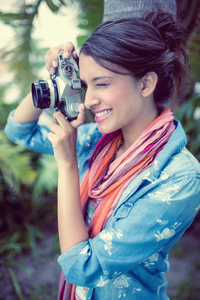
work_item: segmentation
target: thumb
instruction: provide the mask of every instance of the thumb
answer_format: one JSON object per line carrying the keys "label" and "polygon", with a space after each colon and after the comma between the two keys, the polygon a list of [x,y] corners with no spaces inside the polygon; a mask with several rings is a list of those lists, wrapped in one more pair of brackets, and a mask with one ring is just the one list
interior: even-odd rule
{"label": "thumb", "polygon": [[83,103],[82,102],[79,106],[79,113],[77,119],[72,121],[70,124],[75,128],[77,128],[84,123],[85,119],[86,111],[85,107]]}

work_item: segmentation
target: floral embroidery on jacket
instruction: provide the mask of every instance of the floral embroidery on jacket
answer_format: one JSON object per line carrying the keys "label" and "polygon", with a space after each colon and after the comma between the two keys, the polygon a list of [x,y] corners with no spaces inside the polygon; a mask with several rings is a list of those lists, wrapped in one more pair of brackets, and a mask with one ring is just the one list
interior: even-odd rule
{"label": "floral embroidery on jacket", "polygon": [[100,276],[100,279],[97,284],[97,287],[102,287],[106,285],[110,280],[111,279],[106,279],[102,276]]}
{"label": "floral embroidery on jacket", "polygon": [[123,235],[120,229],[117,232],[113,229],[112,228],[111,232],[102,231],[100,234],[100,236],[101,240],[102,240],[106,243],[104,247],[105,250],[109,252],[107,253],[110,255],[112,255],[111,248],[112,250],[112,240],[114,235],[118,238],[120,239]]}
{"label": "floral embroidery on jacket", "polygon": [[149,257],[145,260],[143,262],[146,268],[147,267],[148,268],[152,266],[153,264],[154,266],[156,261],[157,263],[158,259],[158,253],[155,253]]}
{"label": "floral embroidery on jacket", "polygon": [[153,199],[157,199],[170,205],[171,204],[170,200],[171,202],[171,196],[169,190],[168,192],[164,191],[160,191],[153,193],[149,193],[148,196]]}
{"label": "floral embroidery on jacket", "polygon": [[179,192],[180,190],[180,185],[176,184],[173,184],[173,185],[169,187],[169,185],[165,183],[161,185],[161,191],[158,191],[154,193],[149,193],[148,196],[153,199],[153,198],[156,199],[161,200],[161,201],[166,203],[170,205],[173,197],[173,194]]}
{"label": "floral embroidery on jacket", "polygon": [[158,231],[157,234],[154,234],[155,238],[156,236],[156,241],[158,242],[164,239],[168,239],[173,236],[174,236],[176,232],[175,230],[183,223],[180,223],[176,222],[175,224],[171,226],[171,229],[166,227],[162,232]]}
{"label": "floral embroidery on jacket", "polygon": [[127,277],[127,276],[123,274],[113,280],[113,286],[118,289],[118,298],[125,297],[126,297],[126,290],[129,286],[130,281],[131,283],[131,278]]}
{"label": "floral embroidery on jacket", "polygon": [[132,294],[137,294],[135,293],[141,292],[142,289],[141,288],[137,288],[135,287],[132,292]]}
{"label": "floral embroidery on jacket", "polygon": [[178,184],[173,184],[173,185],[169,187],[168,184],[164,183],[166,184],[162,184],[161,187],[162,188],[166,190],[164,191],[171,193],[169,192],[173,192],[176,193],[180,191],[180,185]]}
{"label": "floral embroidery on jacket", "polygon": [[155,221],[163,225],[164,225],[168,224],[169,220],[164,220],[158,219]]}

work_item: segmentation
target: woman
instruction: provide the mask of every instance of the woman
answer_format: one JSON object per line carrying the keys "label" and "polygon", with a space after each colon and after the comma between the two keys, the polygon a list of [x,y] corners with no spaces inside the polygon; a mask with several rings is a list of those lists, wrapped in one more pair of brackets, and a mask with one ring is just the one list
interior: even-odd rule
{"label": "woman", "polygon": [[[169,269],[168,256],[169,250],[191,224],[200,206],[200,166],[198,162],[186,148],[186,137],[180,123],[174,119],[172,112],[164,106],[173,98],[178,97],[185,87],[187,75],[187,59],[184,48],[184,36],[182,31],[170,15],[161,11],[147,13],[142,19],[125,19],[101,24],[81,47],[79,61],[80,77],[85,88],[85,106],[81,103],[78,119],[69,123],[59,111],[54,114],[55,121],[49,125],[50,131],[36,123],[41,111],[33,107],[30,94],[10,116],[5,131],[10,139],[36,151],[49,153],[53,152],[58,165],[58,222],[61,253],[58,259],[62,269],[59,291],[59,299],[167,299],[167,283],[164,273]],[[72,51],[76,57],[72,43],[68,43],[49,50],[46,56],[47,69],[52,73],[57,65],[57,56],[60,50],[64,50],[66,59]],[[96,122],[83,125],[85,117],[85,107],[94,113]],[[79,174],[81,183],[79,188]]]}

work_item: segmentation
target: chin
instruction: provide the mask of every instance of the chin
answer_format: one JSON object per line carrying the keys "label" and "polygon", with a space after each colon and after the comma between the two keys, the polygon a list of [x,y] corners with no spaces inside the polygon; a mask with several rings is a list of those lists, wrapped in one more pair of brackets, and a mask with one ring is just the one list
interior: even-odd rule
{"label": "chin", "polygon": [[104,134],[108,134],[113,132],[119,129],[120,128],[110,128],[107,126],[101,126],[101,124],[98,124],[98,128],[99,132],[103,133]]}
{"label": "chin", "polygon": [[107,127],[106,129],[105,126],[100,126],[102,125],[98,124],[98,128],[99,132],[104,133],[102,134],[107,134],[112,132],[113,131],[109,131]]}

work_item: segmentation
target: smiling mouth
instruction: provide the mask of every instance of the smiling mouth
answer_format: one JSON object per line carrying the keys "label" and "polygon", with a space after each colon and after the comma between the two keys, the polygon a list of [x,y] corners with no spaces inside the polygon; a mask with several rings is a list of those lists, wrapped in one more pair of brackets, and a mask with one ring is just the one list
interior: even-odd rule
{"label": "smiling mouth", "polygon": [[99,118],[100,117],[104,116],[110,113],[111,111],[111,109],[107,110],[106,110],[96,113],[95,112],[95,116]]}

